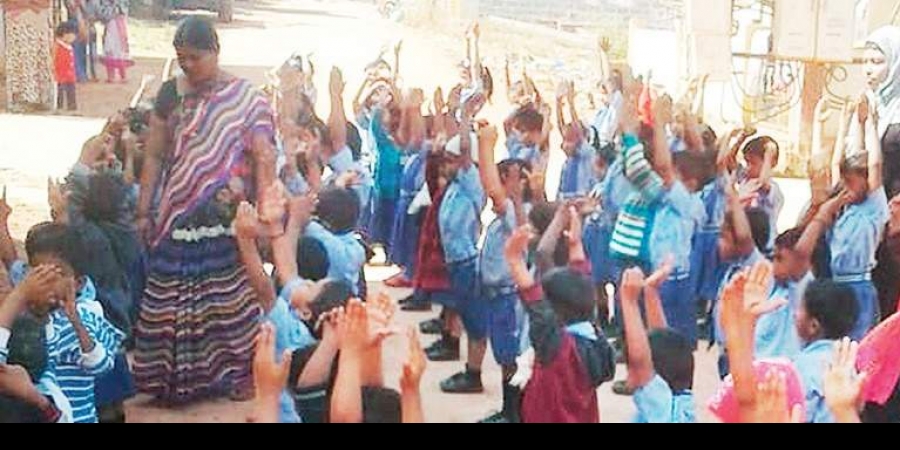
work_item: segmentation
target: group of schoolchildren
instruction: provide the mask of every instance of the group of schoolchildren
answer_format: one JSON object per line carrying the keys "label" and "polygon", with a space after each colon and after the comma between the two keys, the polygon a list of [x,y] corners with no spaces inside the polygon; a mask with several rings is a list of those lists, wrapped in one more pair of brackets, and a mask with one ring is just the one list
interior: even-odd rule
{"label": "group of schoolchildren", "polygon": [[[840,150],[833,195],[812,203],[798,226],[780,234],[775,231],[785,198],[772,176],[780,156],[777,142],[745,126],[720,138],[685,105],[610,68],[608,41],[601,41],[602,106],[590,124],[579,118],[574,83],[562,83],[556,97],[557,122],[529,76],[513,83],[507,66],[505,76],[513,111],[504,122],[506,153],[497,161],[498,129],[479,116],[495,90],[491,72],[481,64],[477,24],[467,34],[467,59],[460,65],[461,81],[446,96],[437,88],[427,116],[422,89],[398,89],[399,44],[393,66],[381,58],[367,68],[367,79],[353,101],[354,125],[344,113],[344,76],[333,68],[328,85],[332,109],[326,121],[317,117],[312,63],[286,64],[279,73],[282,84],[271,96],[279,115],[279,180],[259,192],[257,205],[241,203],[232,228],[248,279],[265,314],[253,363],[256,392],[255,422],[424,422],[420,383],[427,362],[460,361],[463,333],[468,344],[464,369],[439,384],[446,394],[483,393],[482,366],[489,345],[501,369],[502,409],[484,422],[600,422],[597,388],[615,379],[617,358],[627,363],[628,379],[615,385],[615,392],[633,396],[639,422],[694,422],[699,412],[692,392],[698,341],[719,343],[722,386],[708,407],[720,421],[858,421],[876,408],[882,420],[898,421],[897,366],[886,353],[898,324],[882,310],[870,276],[890,213],[882,179],[882,153],[876,139],[858,139]],[[126,354],[142,284],[141,249],[132,222],[140,162],[141,122],[121,114],[87,145],[63,188],[51,183],[52,222],[32,227],[25,242],[28,264],[20,261],[6,225],[10,210],[4,199],[0,210],[0,422],[125,421],[123,402],[134,395]],[[388,284],[414,289],[401,303],[405,311],[428,311],[434,303],[443,307],[439,318],[421,324],[421,333],[441,335],[434,344],[422,350],[417,329],[409,330],[399,392],[385,387],[382,352],[386,337],[399,333],[393,323],[397,307],[388,295],[367,293],[364,271],[372,243],[384,246],[388,259],[404,270]],[[545,177],[553,128],[559,132],[565,157],[555,203],[547,200]],[[862,100],[854,115],[860,134],[877,132],[875,105]],[[489,198],[494,219],[481,223]]]}

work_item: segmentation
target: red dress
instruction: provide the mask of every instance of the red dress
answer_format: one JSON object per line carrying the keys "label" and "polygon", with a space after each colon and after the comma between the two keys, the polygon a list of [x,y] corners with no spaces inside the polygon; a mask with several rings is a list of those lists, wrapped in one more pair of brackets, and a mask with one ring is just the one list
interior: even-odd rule
{"label": "red dress", "polygon": [[76,76],[74,54],[73,47],[57,39],[54,45],[54,70],[55,78],[58,84],[72,84],[76,83]]}
{"label": "red dress", "polygon": [[439,182],[440,174],[440,158],[429,154],[426,164],[426,181],[432,200],[432,204],[427,211],[420,231],[416,270],[413,284],[415,288],[428,292],[442,291],[450,288],[449,276],[446,267],[438,220],[438,215],[446,189],[441,187]]}

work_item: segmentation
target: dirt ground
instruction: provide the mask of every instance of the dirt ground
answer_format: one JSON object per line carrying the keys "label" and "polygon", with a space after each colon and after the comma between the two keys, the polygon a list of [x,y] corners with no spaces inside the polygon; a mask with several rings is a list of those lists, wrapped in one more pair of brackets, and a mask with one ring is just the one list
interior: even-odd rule
{"label": "dirt ground", "polygon": [[[328,68],[335,64],[343,69],[351,92],[361,80],[363,67],[377,55],[379,49],[402,38],[405,44],[401,75],[406,85],[433,89],[436,85],[451,86],[456,77],[455,63],[463,57],[463,44],[434,28],[411,28],[378,19],[368,2],[298,0],[238,2],[235,23],[221,28],[222,64],[228,71],[263,84],[263,73],[294,52],[312,53],[319,69],[320,99],[327,83]],[[78,156],[81,142],[102,128],[103,120],[127,104],[143,75],[159,75],[167,57],[171,56],[170,44],[178,15],[165,22],[131,20],[132,46],[137,61],[126,84],[87,83],[77,88],[81,108],[77,117],[63,117],[50,114],[31,116],[0,115],[0,184],[7,186],[14,211],[10,224],[15,238],[22,239],[30,226],[50,217],[46,201],[46,178],[63,176]],[[591,70],[589,39],[577,46],[577,38],[558,38],[536,31],[509,37],[514,25],[486,24],[484,35],[486,59],[494,68],[499,85],[503,58],[527,52],[535,57],[534,71],[556,72]],[[439,393],[438,382],[461,369],[462,363],[430,363],[422,383],[426,416],[432,422],[475,422],[500,406],[499,368],[488,355],[484,372],[485,395],[456,396]],[[251,405],[219,401],[204,402],[178,409],[152,408],[147,397],[139,397],[127,403],[129,422],[244,422]],[[710,420],[704,406],[718,384],[715,366],[717,352],[698,351],[695,388],[700,418]],[[635,412],[631,399],[612,395],[610,383],[599,390],[603,422],[627,422]],[[405,350],[401,339],[386,343],[385,360],[388,382],[396,385]],[[486,113],[498,124],[508,110],[502,86]],[[367,271],[374,293],[384,288],[380,281],[393,274],[390,268],[371,267]],[[438,313],[400,313],[400,324],[415,324]],[[551,90],[551,76],[539,78],[542,89]],[[556,172],[562,161],[558,156],[551,160],[550,173]],[[409,291],[388,290],[395,299],[403,298]],[[573,62],[566,67],[553,62],[565,59]],[[327,114],[328,103],[320,105],[322,115]],[[424,337],[430,345],[433,337]]]}

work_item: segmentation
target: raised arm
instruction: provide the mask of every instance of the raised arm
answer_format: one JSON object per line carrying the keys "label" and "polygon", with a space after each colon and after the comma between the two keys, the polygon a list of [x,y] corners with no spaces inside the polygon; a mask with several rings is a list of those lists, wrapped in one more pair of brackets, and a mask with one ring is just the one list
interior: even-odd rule
{"label": "raised arm", "polygon": [[851,119],[853,112],[850,107],[850,103],[845,103],[842,109],[838,134],[836,138],[835,145],[832,155],[831,164],[831,186],[836,186],[839,181],[840,167],[844,157],[847,143],[847,137]]}
{"label": "raised arm", "polygon": [[638,389],[649,383],[654,375],[654,369],[648,336],[641,317],[640,304],[640,294],[645,281],[643,272],[637,268],[632,268],[625,271],[623,275],[621,293],[621,305],[626,339],[628,371],[628,384],[630,388]]}
{"label": "raised arm", "polygon": [[823,382],[825,400],[829,409],[834,416],[837,423],[861,423],[858,407],[860,403],[860,397],[866,377],[865,373],[861,374],[857,373],[856,365],[859,347],[857,343],[851,342],[848,337],[835,343],[834,355],[831,364],[826,368]]}
{"label": "raised arm", "polygon": [[726,217],[731,220],[731,224],[734,232],[735,246],[736,251],[741,255],[748,255],[753,253],[756,244],[753,238],[752,230],[745,210],[735,189],[734,181],[731,176],[725,175],[724,186],[726,197]]}
{"label": "raised arm", "polygon": [[262,309],[267,313],[273,308],[276,294],[275,289],[265,271],[256,240],[258,235],[259,221],[256,211],[250,203],[243,202],[239,205],[233,227],[236,235],[236,239],[241,260],[246,270],[250,284],[254,291]]}
{"label": "raised arm", "polygon": [[347,121],[343,105],[343,93],[345,85],[341,71],[336,66],[331,70],[329,88],[331,99],[331,110],[328,121],[331,143],[332,152],[336,153],[346,146],[347,138]]}
{"label": "raised arm", "polygon": [[[253,364],[253,372],[256,395],[254,406],[254,415],[250,421],[257,423],[279,423],[279,399],[286,385],[291,366],[291,354],[288,350],[282,355],[276,355],[276,340],[274,327],[269,323],[263,323],[256,340]],[[275,358],[281,357],[280,362]]]}
{"label": "raised arm", "polygon": [[425,423],[420,390],[421,377],[427,367],[427,359],[421,346],[417,329],[411,326],[406,333],[409,343],[408,356],[403,368],[400,381],[402,412],[402,423]]}
{"label": "raised arm", "polygon": [[10,233],[8,225],[8,219],[12,213],[12,209],[8,203],[6,186],[3,186],[2,198],[0,198],[0,264],[9,267],[17,258],[15,245]]}
{"label": "raised arm", "polygon": [[811,258],[818,244],[819,240],[834,222],[839,211],[851,201],[851,195],[846,192],[842,193],[830,199],[823,204],[813,218],[806,227],[803,234],[795,247],[795,251],[807,261]]}
{"label": "raised arm", "polygon": [[538,269],[540,273],[546,273],[555,266],[554,257],[559,240],[565,230],[568,228],[570,217],[565,205],[561,205],[557,210],[554,218],[541,237],[537,249],[537,253],[536,257]]}
{"label": "raised arm", "polygon": [[647,278],[644,287],[644,299],[648,325],[649,330],[664,329],[668,327],[667,321],[662,304],[660,292],[662,284],[666,282],[674,269],[674,259],[673,255],[669,255],[664,262],[651,276]]}
{"label": "raised arm", "polygon": [[366,92],[371,80],[367,77],[361,84],[354,97],[352,101],[352,108],[354,115],[358,116],[362,114],[362,109],[363,94]]}
{"label": "raised arm", "polygon": [[874,106],[870,101],[869,108],[868,119],[865,124],[865,147],[868,157],[868,179],[870,192],[874,192],[883,188],[883,156],[881,144],[881,135],[878,130],[878,124],[879,118]]}
{"label": "raised arm", "polygon": [[747,133],[746,128],[735,128],[721,139],[719,143],[719,153],[717,159],[717,168],[719,173],[730,172],[734,172],[737,168],[737,156],[743,144],[752,135]]}
{"label": "raised arm", "polygon": [[338,370],[331,397],[330,416],[331,423],[363,423],[362,388],[362,367],[368,331],[368,319],[364,306],[357,300],[352,300],[347,306],[345,312],[338,317],[338,332],[340,336],[340,352]]}
{"label": "raised arm", "polygon": [[491,126],[480,129],[478,135],[479,157],[479,172],[482,184],[488,197],[492,200],[494,211],[499,215],[505,214],[507,194],[506,190],[501,180],[501,176],[494,161],[494,147],[498,138],[498,133],[496,127]]}
{"label": "raised arm", "polygon": [[605,82],[612,74],[611,61],[610,63],[609,52],[611,48],[611,43],[609,38],[605,36],[601,36],[598,41],[599,67],[601,79]]}
{"label": "raised arm", "polygon": [[669,148],[666,136],[666,125],[670,124],[673,118],[672,107],[672,99],[666,95],[662,95],[653,105],[655,119],[654,124],[653,165],[655,170],[662,179],[665,188],[670,188],[676,180],[672,154]]}

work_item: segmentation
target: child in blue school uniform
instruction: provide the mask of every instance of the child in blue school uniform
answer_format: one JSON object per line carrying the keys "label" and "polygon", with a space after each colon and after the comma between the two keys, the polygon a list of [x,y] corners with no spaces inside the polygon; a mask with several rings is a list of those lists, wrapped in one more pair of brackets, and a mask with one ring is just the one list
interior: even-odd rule
{"label": "child in blue school uniform", "polygon": [[509,158],[525,161],[532,167],[540,167],[542,160],[541,145],[544,137],[543,133],[546,117],[530,103],[516,109],[510,117],[503,123],[507,137],[506,146]]}
{"label": "child in blue school uniform", "polygon": [[[638,423],[692,423],[696,421],[694,397],[692,391],[694,367],[694,346],[690,340],[677,331],[667,327],[666,319],[660,299],[659,287],[668,277],[673,267],[667,264],[645,280],[643,272],[637,268],[625,270],[621,286],[622,311],[628,350],[628,386],[634,392],[633,399],[638,411],[634,421]],[[649,337],[641,317],[640,296],[643,292],[649,329]]]}
{"label": "child in blue school uniform", "polygon": [[[574,85],[570,82],[565,89],[558,94],[557,105],[558,127],[563,140],[562,149],[566,157],[561,173],[557,200],[567,200],[583,197],[588,194],[595,183],[594,162],[596,151],[587,138],[587,130],[580,120],[574,105],[575,97]],[[571,119],[570,123],[565,122],[564,108],[568,101]]]}
{"label": "child in blue school uniform", "polygon": [[814,280],[809,260],[796,249],[803,233],[802,229],[796,228],[779,235],[775,242],[775,252],[773,262],[773,284],[770,295],[771,300],[785,300],[784,304],[778,308],[763,315],[759,318],[755,332],[755,342],[754,355],[757,359],[790,358],[797,356],[801,349],[801,342],[795,326],[795,315],[799,308],[808,285]]}
{"label": "child in blue school uniform", "polygon": [[[480,338],[481,303],[478,297],[478,259],[479,251],[477,246],[481,231],[481,217],[486,201],[477,166],[473,160],[473,153],[477,155],[478,137],[473,133],[468,133],[470,113],[463,115],[462,134],[449,141],[445,147],[444,173],[449,181],[438,214],[439,233],[450,283],[450,294],[453,306],[445,305],[445,323],[456,323],[455,316],[461,317],[464,331]],[[449,361],[459,359],[458,347],[455,351],[451,342],[425,351],[431,361]],[[480,379],[480,372],[467,367],[468,379]],[[474,339],[469,339],[470,352],[478,350]]]}
{"label": "child in blue school uniform", "polygon": [[[294,199],[284,233],[272,240],[273,254],[280,291],[276,293],[276,286],[265,272],[257,244],[259,221],[254,207],[245,202],[239,206],[233,226],[241,258],[260,305],[264,312],[263,320],[273,325],[276,359],[287,353],[314,346],[317,342],[316,334],[319,318],[326,312],[341,305],[321,300],[333,297],[332,292],[342,293],[337,296],[347,299],[352,295],[352,285],[345,281],[325,277],[315,281],[300,275],[323,271],[307,268],[310,264],[309,256],[301,251],[300,235],[306,221],[311,220],[313,204],[310,198]],[[284,423],[319,422],[322,408],[297,408],[293,393],[302,387],[298,385],[299,373],[295,373],[279,397],[279,422]],[[283,202],[276,187],[264,192],[262,201],[266,208]],[[314,385],[323,381],[315,380]]]}
{"label": "child in blue school uniform", "polygon": [[[858,342],[880,321],[878,294],[872,281],[872,271],[876,265],[876,251],[883,237],[884,230],[889,218],[888,201],[883,184],[883,156],[880,144],[877,140],[867,139],[866,150],[843,159],[840,165],[840,175],[843,186],[843,192],[826,202],[819,210],[805,232],[802,249],[810,257],[819,238],[824,232],[828,243],[832,280],[852,290],[857,298],[859,315],[849,337]],[[867,115],[868,105],[860,104],[859,122],[865,134],[877,133],[871,111]]]}
{"label": "child in blue school uniform", "polygon": [[[706,219],[702,203],[692,195],[690,189],[696,191],[699,187],[699,180],[696,174],[696,155],[690,152],[683,152],[676,155],[674,163],[667,148],[656,149],[653,153],[656,172],[650,170],[642,146],[635,135],[626,133],[622,140],[627,149],[625,153],[626,172],[644,202],[648,214],[652,219],[652,226],[645,223],[638,232],[642,237],[635,240],[632,254],[653,270],[658,269],[669,258],[674,258],[674,269],[660,289],[663,305],[669,324],[696,345],[697,338],[696,315],[696,300],[691,290],[690,269],[690,255],[695,232]],[[628,251],[629,231],[625,231],[617,225],[618,236],[614,233],[612,248]],[[620,215],[619,221],[626,225],[630,218]],[[643,167],[630,171],[629,167]]]}
{"label": "child in blue school uniform", "polygon": [[516,308],[519,301],[515,284],[504,256],[504,246],[511,235],[518,227],[526,224],[530,205],[531,196],[528,190],[527,176],[530,166],[522,160],[506,159],[495,166],[493,154],[497,138],[496,128],[486,128],[479,135],[479,171],[483,186],[491,199],[496,216],[485,232],[485,239],[480,255],[480,307],[475,310],[479,315],[475,328],[467,328],[470,342],[470,351],[465,371],[453,376],[441,383],[442,391],[450,393],[467,393],[483,391],[480,373],[489,338],[494,358],[501,367],[503,400],[502,411],[483,420],[488,423],[506,422],[511,423],[519,422],[520,391],[509,383],[516,372],[516,358],[519,354],[519,339]]}
{"label": "child in blue school uniform", "polygon": [[616,285],[619,280],[619,264],[610,254],[610,245],[613,232],[621,207],[632,193],[633,188],[625,174],[622,158],[616,158],[614,147],[605,147],[606,151],[599,152],[595,161],[595,172],[601,181],[594,186],[589,196],[598,202],[595,210],[588,217],[585,222],[583,240],[585,248],[591,262],[593,280],[597,290],[600,324],[609,332],[608,321],[609,313],[606,286],[610,284]]}
{"label": "child in blue school uniform", "polygon": [[858,306],[852,290],[846,286],[828,281],[812,281],[807,288],[801,305],[796,314],[796,327],[803,346],[800,352],[793,360],[801,378],[805,391],[807,422],[814,423],[833,423],[834,419],[826,404],[824,385],[824,370],[833,359],[833,352],[836,342],[848,336],[854,328],[858,314]]}
{"label": "child in blue school uniform", "polygon": [[[47,337],[46,344],[49,360],[45,375],[56,382],[71,404],[74,423],[98,423],[98,417],[95,392],[100,377],[113,371],[125,334],[105,319],[103,307],[96,299],[97,292],[89,277],[84,276],[81,259],[84,253],[82,241],[79,234],[66,225],[50,223],[38,224],[30,230],[26,239],[26,250],[30,264],[35,267],[45,265],[54,266],[59,273],[58,290],[52,298],[35,300],[29,306],[31,313],[47,322]],[[130,383],[130,375],[126,368],[117,377],[105,378],[102,382],[123,385]]]}

